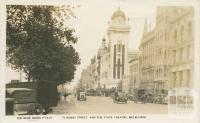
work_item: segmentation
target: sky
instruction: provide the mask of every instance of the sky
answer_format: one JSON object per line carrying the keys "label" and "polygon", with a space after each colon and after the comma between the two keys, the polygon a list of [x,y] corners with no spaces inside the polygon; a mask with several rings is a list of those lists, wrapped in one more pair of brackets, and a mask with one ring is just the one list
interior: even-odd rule
{"label": "sky", "polygon": [[[108,26],[108,22],[113,14],[119,7],[126,15],[130,20],[130,25],[131,29],[129,39],[129,48],[134,50],[138,49],[140,43],[143,30],[144,22],[147,17],[148,27],[152,29],[155,23],[156,5],[163,5],[163,3],[158,0],[149,0],[144,2],[144,0],[106,0],[106,2],[102,0],[88,0],[83,2],[76,2],[75,5],[80,5],[80,8],[75,8],[74,12],[77,18],[69,19],[71,20],[66,20],[66,25],[75,29],[76,30],[76,34],[79,38],[78,43],[74,46],[79,53],[81,60],[81,64],[77,68],[75,75],[75,79],[73,81],[72,85],[76,84],[80,78],[82,69],[86,68],[90,63],[91,58],[97,54],[97,51],[101,44],[102,38],[106,35]],[[19,72],[14,71],[8,67],[6,69],[6,80],[7,82],[13,79],[19,79]],[[164,2],[165,5],[170,3],[174,5],[173,1],[167,0],[171,2]],[[70,4],[74,5],[73,0]],[[187,2],[184,4],[188,5]],[[182,0],[183,2],[187,0]]]}

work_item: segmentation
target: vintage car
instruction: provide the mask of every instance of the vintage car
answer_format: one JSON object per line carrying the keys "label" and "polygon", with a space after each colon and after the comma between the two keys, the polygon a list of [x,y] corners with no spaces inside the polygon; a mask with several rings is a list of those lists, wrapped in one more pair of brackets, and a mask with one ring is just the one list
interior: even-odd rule
{"label": "vintage car", "polygon": [[128,99],[128,97],[124,94],[125,93],[119,92],[116,94],[115,95],[113,98],[115,104],[116,102],[118,105],[119,102],[123,103],[127,103]]}
{"label": "vintage car", "polygon": [[77,95],[77,100],[80,101],[86,101],[87,100],[86,96],[86,92],[78,92]]}
{"label": "vintage car", "polygon": [[160,95],[155,96],[154,101],[154,103],[163,104],[167,104],[168,102],[167,103],[168,99],[168,98],[166,94],[158,94]]}
{"label": "vintage car", "polygon": [[[26,88],[7,88],[6,91],[6,98],[12,98],[13,100],[13,107],[6,106],[6,108],[13,108],[13,114],[16,115],[40,115],[44,113],[44,109],[43,106],[36,101],[36,95],[34,90]],[[11,109],[7,109],[5,110],[9,110]]]}

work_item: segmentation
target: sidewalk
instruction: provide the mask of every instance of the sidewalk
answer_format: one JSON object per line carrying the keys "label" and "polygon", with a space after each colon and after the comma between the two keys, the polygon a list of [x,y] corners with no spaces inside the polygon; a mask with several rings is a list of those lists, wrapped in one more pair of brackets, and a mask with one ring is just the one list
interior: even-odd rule
{"label": "sidewalk", "polygon": [[70,114],[68,113],[72,111],[70,110],[75,110],[76,104],[75,99],[76,98],[72,96],[68,96],[66,99],[66,101],[63,96],[62,96],[61,100],[58,102],[57,106],[52,108],[54,110],[48,114]]}

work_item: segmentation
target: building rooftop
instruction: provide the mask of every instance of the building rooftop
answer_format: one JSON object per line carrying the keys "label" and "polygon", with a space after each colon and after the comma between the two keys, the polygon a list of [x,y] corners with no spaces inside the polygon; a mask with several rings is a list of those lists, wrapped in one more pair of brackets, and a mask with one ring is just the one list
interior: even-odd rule
{"label": "building rooftop", "polygon": [[118,10],[114,12],[111,18],[111,19],[115,19],[116,18],[121,17],[125,19],[126,19],[126,16],[124,12],[119,9],[121,8],[118,8]]}

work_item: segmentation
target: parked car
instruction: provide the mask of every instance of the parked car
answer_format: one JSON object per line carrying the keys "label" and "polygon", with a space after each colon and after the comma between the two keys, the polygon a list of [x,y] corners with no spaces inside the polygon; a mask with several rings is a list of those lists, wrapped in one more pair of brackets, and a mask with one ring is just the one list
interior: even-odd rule
{"label": "parked car", "polygon": [[147,93],[145,97],[146,97],[146,103],[153,103],[154,99],[154,95],[150,93]]}
{"label": "parked car", "polygon": [[128,98],[124,93],[120,92],[119,92],[116,94],[115,95],[113,99],[115,104],[116,102],[118,105],[119,102],[123,103],[127,103],[128,99]]}
{"label": "parked car", "polygon": [[10,109],[11,108],[13,108],[13,114],[16,115],[40,115],[44,113],[45,111],[42,105],[37,102],[36,97],[36,92],[34,90],[26,88],[7,88],[6,91],[6,98],[12,98],[14,99],[13,103],[13,107],[8,107],[6,105],[6,108],[9,108],[9,109],[5,109],[9,111]]}
{"label": "parked car", "polygon": [[81,91],[83,92],[78,92],[77,96],[77,100],[80,101],[86,101],[87,100],[86,96],[86,92],[85,92]]}
{"label": "parked car", "polygon": [[128,100],[133,101],[134,101],[134,95],[130,94],[127,95],[128,99]]}
{"label": "parked car", "polygon": [[167,104],[168,99],[167,101],[167,95],[163,94],[158,94],[160,95],[155,96],[154,101],[154,103],[163,104]]}
{"label": "parked car", "polygon": [[88,95],[86,96],[96,96],[96,90],[92,89],[89,90],[88,89],[86,94]]}
{"label": "parked car", "polygon": [[128,97],[129,102],[130,101],[134,101],[136,104],[138,101],[137,95],[129,94]]}

